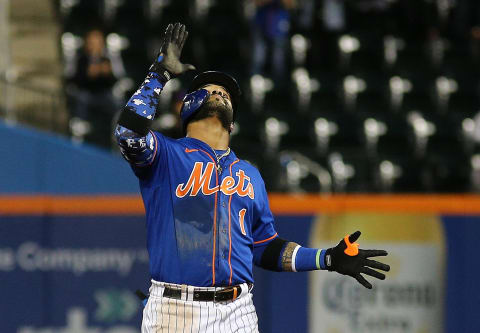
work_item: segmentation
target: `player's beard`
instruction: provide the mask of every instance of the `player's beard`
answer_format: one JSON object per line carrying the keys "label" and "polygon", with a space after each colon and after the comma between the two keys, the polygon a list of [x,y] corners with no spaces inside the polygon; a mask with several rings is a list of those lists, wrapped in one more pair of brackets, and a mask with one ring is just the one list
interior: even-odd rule
{"label": "player's beard", "polygon": [[221,123],[223,128],[230,132],[231,128],[231,125],[233,121],[233,111],[230,106],[214,100],[209,100],[203,105],[201,107],[195,114],[192,118],[190,122],[196,121],[211,117],[216,117]]}

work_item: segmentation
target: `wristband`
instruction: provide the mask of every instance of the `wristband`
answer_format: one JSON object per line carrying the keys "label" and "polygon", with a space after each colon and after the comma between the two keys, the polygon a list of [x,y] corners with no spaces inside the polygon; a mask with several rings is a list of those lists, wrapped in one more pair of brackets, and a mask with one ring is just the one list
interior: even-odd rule
{"label": "wristband", "polygon": [[162,79],[163,85],[172,78],[172,74],[161,65],[161,61],[163,60],[163,55],[159,55],[156,60],[151,66],[149,70],[149,72],[151,72],[155,73],[161,77]]}
{"label": "wristband", "polygon": [[317,252],[317,266],[318,266],[323,270],[327,269],[325,262],[325,260],[326,250],[322,249],[318,254]]}
{"label": "wristband", "polygon": [[295,263],[294,265],[295,271],[301,272],[302,271],[310,271],[314,270],[325,269],[323,264],[322,266],[322,259],[324,256],[325,250],[312,248],[299,247],[295,254]]}

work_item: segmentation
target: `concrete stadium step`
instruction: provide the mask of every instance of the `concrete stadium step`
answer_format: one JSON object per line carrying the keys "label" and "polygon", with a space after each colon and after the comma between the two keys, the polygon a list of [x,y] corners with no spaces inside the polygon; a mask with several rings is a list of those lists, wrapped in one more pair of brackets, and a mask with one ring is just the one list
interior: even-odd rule
{"label": "concrete stadium step", "polygon": [[[11,0],[10,5],[10,21],[9,25],[10,35],[10,57],[16,83],[24,87],[33,87],[53,95],[63,96],[62,81],[63,66],[61,58],[60,41],[61,27],[57,17],[54,2],[46,0]],[[47,120],[52,116],[46,114],[47,110],[38,110],[37,98],[26,98],[26,94],[34,96],[40,94],[33,89],[31,94],[22,88],[20,93],[15,93],[14,104],[15,112],[19,121],[24,122],[40,127],[48,128]],[[59,118],[67,120],[65,106],[61,103],[56,111]]]}
{"label": "concrete stadium step", "polygon": [[52,1],[40,0],[16,0],[10,2],[11,6],[10,11],[10,30],[11,52],[12,64],[16,70],[17,78],[20,82],[26,82],[39,85],[44,88],[51,89],[60,89],[62,69],[59,48],[59,38],[60,28],[55,15],[55,11]]}

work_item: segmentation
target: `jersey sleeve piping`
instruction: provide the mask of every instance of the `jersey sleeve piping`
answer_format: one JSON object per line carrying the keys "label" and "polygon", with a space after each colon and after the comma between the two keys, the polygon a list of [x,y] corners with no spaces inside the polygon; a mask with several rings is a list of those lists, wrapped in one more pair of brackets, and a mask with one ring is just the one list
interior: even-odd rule
{"label": "jersey sleeve piping", "polygon": [[274,235],[266,239],[257,241],[254,241],[254,245],[255,245],[267,242],[273,239],[278,236],[278,233],[275,233]]}

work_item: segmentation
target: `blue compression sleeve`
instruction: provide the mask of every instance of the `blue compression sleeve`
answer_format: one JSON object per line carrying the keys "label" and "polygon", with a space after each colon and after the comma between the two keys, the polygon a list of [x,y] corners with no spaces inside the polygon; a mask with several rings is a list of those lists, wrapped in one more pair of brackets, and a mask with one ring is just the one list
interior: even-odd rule
{"label": "blue compression sleeve", "polygon": [[[115,134],[120,150],[124,158],[132,164],[138,166],[145,166],[151,164],[155,156],[156,146],[156,142],[151,132],[144,136],[129,129],[121,125],[116,125]],[[153,72],[150,72],[140,87],[132,96],[125,106],[126,112],[133,112],[137,115],[153,121],[159,101],[160,94],[167,81],[163,76]]]}
{"label": "blue compression sleeve", "polygon": [[[326,250],[324,249],[308,248],[297,245],[292,255],[292,261],[294,265],[292,263],[292,270],[296,272],[310,271],[315,270],[326,270],[325,260],[325,256]],[[253,256],[254,262],[257,266],[264,267],[261,263],[262,258],[264,253],[268,246],[258,246],[253,249]],[[285,243],[282,249],[279,253],[277,251],[278,258],[276,258],[276,269],[271,269],[269,270],[281,271],[283,270],[282,265],[282,257],[284,253],[286,247],[289,242],[285,242]]]}
{"label": "blue compression sleeve", "polygon": [[127,103],[126,108],[134,112],[138,115],[144,117],[148,119],[153,119],[156,111],[157,106],[159,102],[159,97],[162,90],[166,83],[165,79],[157,73],[150,72],[147,76],[145,80],[139,88],[133,95]]}
{"label": "blue compression sleeve", "polygon": [[301,247],[299,246],[295,253],[293,259],[295,263],[295,271],[299,272],[304,271],[310,271],[314,270],[325,269],[324,259],[326,250],[322,249],[309,248]]}

